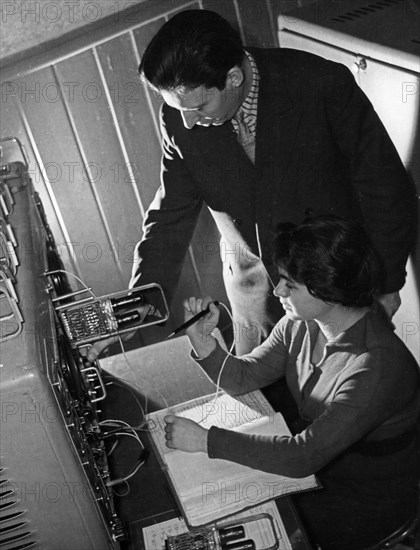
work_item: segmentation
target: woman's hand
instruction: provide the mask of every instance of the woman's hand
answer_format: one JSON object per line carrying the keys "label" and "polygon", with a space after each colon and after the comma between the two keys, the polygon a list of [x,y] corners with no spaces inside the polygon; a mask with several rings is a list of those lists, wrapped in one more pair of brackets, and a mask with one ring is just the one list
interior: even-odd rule
{"label": "woman's hand", "polygon": [[166,423],[165,430],[166,446],[173,449],[179,449],[188,452],[207,452],[207,438],[208,430],[202,427],[194,421],[184,418],[172,415],[168,415],[164,419]]}
{"label": "woman's hand", "polygon": [[208,308],[210,312],[186,329],[186,332],[196,353],[199,358],[203,358],[209,355],[216,347],[216,341],[212,335],[212,332],[216,327],[219,320],[220,313],[212,298],[208,296],[205,299],[192,297],[183,301],[185,322],[189,320],[194,316]]}

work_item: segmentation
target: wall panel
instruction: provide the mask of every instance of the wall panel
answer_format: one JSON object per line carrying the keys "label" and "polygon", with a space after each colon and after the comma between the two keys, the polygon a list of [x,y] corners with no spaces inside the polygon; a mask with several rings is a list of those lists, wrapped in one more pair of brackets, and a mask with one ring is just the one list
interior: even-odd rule
{"label": "wall panel", "polygon": [[131,169],[137,185],[143,211],[148,207],[159,185],[160,156],[160,144],[144,87],[139,78],[138,73],[136,53],[130,35],[124,35],[97,47],[98,56],[110,94],[118,125],[127,153],[130,165],[124,164],[121,168],[121,175],[124,182],[128,180],[129,170]]}
{"label": "wall panel", "polygon": [[[238,30],[242,31],[240,25],[240,21],[238,21],[238,11],[237,2],[234,0],[201,0],[201,4],[203,9],[214,11],[218,13],[223,17],[230,22],[232,26]],[[259,4],[263,4],[263,1],[256,2]]]}
{"label": "wall panel", "polygon": [[[90,185],[84,172],[84,164],[68,118],[64,102],[60,100],[60,94],[52,68],[46,68],[19,81],[19,85],[29,90],[35,90],[37,93],[27,93],[21,105],[27,120],[53,195],[59,208],[59,215],[61,216],[76,257],[77,271],[85,280],[88,285],[95,285],[99,288],[103,287],[97,275],[96,259],[107,246],[107,237],[100,222],[100,213]],[[111,272],[110,276],[120,285],[121,275]],[[59,246],[67,246],[57,240]]]}
{"label": "wall panel", "polygon": [[[107,236],[107,243],[99,242],[102,252],[97,263],[98,273],[103,273],[107,262],[114,256],[115,274],[120,271],[121,283],[128,280],[130,273],[130,264],[126,261],[132,248],[130,244],[138,239],[138,226],[136,222],[141,218],[141,205],[139,201],[136,182],[128,169],[128,162],[124,155],[123,148],[110,107],[108,94],[101,77],[94,52],[87,51],[57,64],[56,69],[60,83],[72,82],[76,90],[67,103],[69,113],[83,159],[83,173],[89,181],[96,200],[96,208],[100,215],[99,222]],[[85,223],[89,228],[93,221],[86,217]]]}
{"label": "wall panel", "polygon": [[[133,38],[137,48],[139,64],[142,56],[149,42],[164,23],[166,19],[160,18],[150,22],[148,24],[133,30]],[[156,125],[158,124],[159,115],[159,111],[162,101],[158,95],[151,90],[145,87],[145,93],[152,111]]]}
{"label": "wall panel", "polygon": [[[40,196],[52,232],[57,242],[62,244],[66,241],[61,224],[58,218],[58,205],[54,202],[54,198],[46,184],[34,150],[34,144],[28,132],[26,121],[19,100],[20,93],[18,83],[14,82],[10,88],[6,82],[3,89],[1,109],[1,138],[12,137],[17,138],[23,145],[28,158],[29,168],[29,174]],[[5,142],[2,146],[2,162],[10,162],[14,160],[21,160],[20,155],[16,155],[15,148],[10,149]],[[72,262],[66,246],[60,246],[61,255],[66,267],[71,271],[75,271],[75,266]]]}
{"label": "wall panel", "polygon": [[243,38],[244,42],[247,46],[260,47],[274,47],[278,44],[276,37],[272,30],[270,23],[270,14],[266,3],[262,2],[256,2],[253,0],[240,0],[237,4],[243,32]]}

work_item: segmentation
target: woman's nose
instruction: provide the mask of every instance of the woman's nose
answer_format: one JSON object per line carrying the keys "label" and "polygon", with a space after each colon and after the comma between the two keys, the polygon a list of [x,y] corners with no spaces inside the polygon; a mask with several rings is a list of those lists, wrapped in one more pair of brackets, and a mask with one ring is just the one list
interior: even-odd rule
{"label": "woman's nose", "polygon": [[181,114],[185,128],[190,129],[192,129],[199,119],[200,117],[195,112],[191,112],[181,111]]}
{"label": "woman's nose", "polygon": [[285,282],[281,280],[280,281],[273,291],[273,294],[277,297],[286,297],[288,294],[288,289]]}

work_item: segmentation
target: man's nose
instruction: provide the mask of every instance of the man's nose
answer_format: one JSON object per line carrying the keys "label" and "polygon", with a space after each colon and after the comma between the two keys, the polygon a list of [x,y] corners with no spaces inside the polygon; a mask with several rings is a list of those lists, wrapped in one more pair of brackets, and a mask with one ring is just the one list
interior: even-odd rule
{"label": "man's nose", "polygon": [[181,114],[185,128],[190,129],[192,129],[199,119],[200,118],[198,114],[194,112],[191,112],[181,111]]}

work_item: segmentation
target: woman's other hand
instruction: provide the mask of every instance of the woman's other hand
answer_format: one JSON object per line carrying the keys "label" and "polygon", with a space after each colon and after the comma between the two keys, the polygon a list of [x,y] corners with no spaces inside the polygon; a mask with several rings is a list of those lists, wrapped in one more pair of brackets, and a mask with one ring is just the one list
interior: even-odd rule
{"label": "woman's other hand", "polygon": [[166,446],[173,449],[177,449],[188,452],[207,452],[207,436],[208,430],[202,427],[194,421],[184,418],[172,415],[169,415],[164,418],[166,424],[165,431]]}

